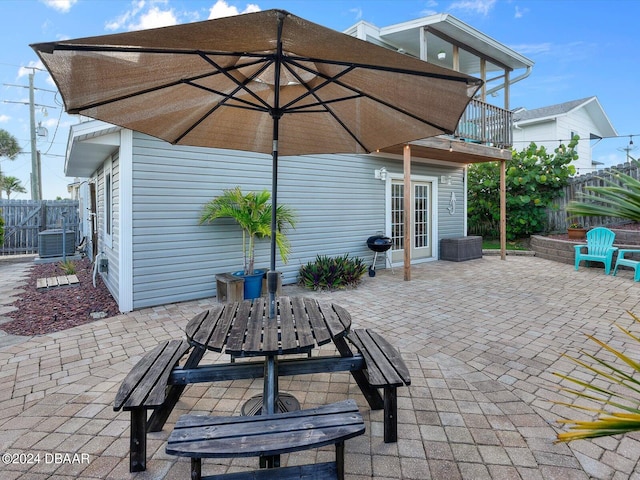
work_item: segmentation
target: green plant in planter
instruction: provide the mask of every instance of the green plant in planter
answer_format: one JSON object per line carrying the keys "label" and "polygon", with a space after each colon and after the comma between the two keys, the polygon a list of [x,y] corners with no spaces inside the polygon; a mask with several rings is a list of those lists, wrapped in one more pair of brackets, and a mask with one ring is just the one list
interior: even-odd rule
{"label": "green plant in planter", "polygon": [[310,262],[305,265],[301,266],[299,273],[299,283],[307,288],[317,290],[329,290],[357,285],[368,268],[360,258],[349,258],[348,253],[343,256],[333,258],[317,255],[315,262]]}
{"label": "green plant in planter", "polygon": [[[259,192],[250,192],[243,194],[239,186],[232,189],[223,190],[223,194],[213,199],[204,205],[200,219],[200,224],[210,223],[219,218],[231,218],[236,221],[242,230],[243,237],[242,246],[244,261],[244,274],[248,275],[254,272],[256,240],[271,237],[271,224],[272,206],[270,202],[270,193],[266,190]],[[293,210],[285,205],[278,205],[276,212],[277,227],[276,234],[276,243],[283,262],[287,262],[290,249],[290,244],[284,232],[288,226],[295,227],[296,219]]]}

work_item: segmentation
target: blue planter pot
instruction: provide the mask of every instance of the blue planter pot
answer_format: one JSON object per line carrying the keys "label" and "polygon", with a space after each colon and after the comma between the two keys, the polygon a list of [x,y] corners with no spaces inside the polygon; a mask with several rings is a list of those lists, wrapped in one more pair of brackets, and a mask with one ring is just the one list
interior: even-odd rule
{"label": "blue planter pot", "polygon": [[267,270],[261,269],[256,269],[253,274],[249,275],[245,275],[243,271],[234,272],[233,275],[240,276],[244,278],[244,299],[249,299],[260,298],[262,291],[262,280]]}

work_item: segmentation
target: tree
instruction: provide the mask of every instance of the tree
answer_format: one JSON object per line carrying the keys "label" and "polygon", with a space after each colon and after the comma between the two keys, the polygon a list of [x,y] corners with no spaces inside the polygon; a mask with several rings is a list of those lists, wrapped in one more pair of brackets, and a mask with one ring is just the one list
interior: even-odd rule
{"label": "tree", "polygon": [[[507,160],[506,171],[507,220],[506,234],[508,239],[513,240],[546,230],[546,209],[552,207],[553,199],[557,197],[568,183],[569,177],[575,173],[575,167],[570,163],[578,158],[575,148],[580,137],[575,136],[567,146],[561,145],[555,149],[553,154],[548,153],[544,146],[538,147],[534,142],[520,152],[513,151],[511,160]],[[496,238],[499,236],[500,200],[500,182],[499,161],[470,165],[469,170],[468,213],[469,231]]]}
{"label": "tree", "polygon": [[608,185],[599,187],[593,186],[584,187],[587,192],[579,195],[580,201],[571,201],[567,207],[568,212],[575,215],[588,216],[613,217],[640,222],[640,181],[621,172],[615,172],[614,177],[618,182],[605,178],[600,179]]}
{"label": "tree", "polygon": [[[8,132],[6,130],[0,129],[0,161],[2,158],[6,158],[10,160],[14,160],[22,151],[17,139]],[[0,169],[0,181],[2,180],[3,176],[1,168]],[[0,200],[2,197],[2,189],[0,189]]]}
{"label": "tree", "polygon": [[3,176],[0,180],[0,190],[6,192],[7,196],[7,199],[10,199],[11,192],[20,193],[26,193],[26,190],[19,179],[15,177],[11,176]]}

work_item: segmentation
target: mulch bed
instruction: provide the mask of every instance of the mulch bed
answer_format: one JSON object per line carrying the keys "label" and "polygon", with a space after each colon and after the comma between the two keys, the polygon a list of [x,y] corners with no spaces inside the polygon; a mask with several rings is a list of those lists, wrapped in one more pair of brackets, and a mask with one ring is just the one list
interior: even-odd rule
{"label": "mulch bed", "polygon": [[[63,330],[94,321],[100,317],[109,317],[117,315],[119,311],[116,303],[98,274],[96,281],[96,287],[93,286],[93,276],[92,265],[87,258],[74,262],[79,283],[75,285],[54,287],[46,289],[36,289],[36,282],[38,278],[52,277],[65,274],[58,263],[38,264],[31,269],[29,280],[22,288],[24,292],[12,305],[18,309],[4,315],[15,320],[0,325],[0,329],[10,334],[28,336],[46,334]],[[98,314],[97,318],[92,317],[91,313]]]}

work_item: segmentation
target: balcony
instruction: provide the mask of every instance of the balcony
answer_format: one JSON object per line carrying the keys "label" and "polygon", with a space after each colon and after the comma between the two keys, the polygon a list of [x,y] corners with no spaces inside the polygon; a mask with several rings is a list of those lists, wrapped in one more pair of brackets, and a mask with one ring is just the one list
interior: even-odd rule
{"label": "balcony", "polygon": [[456,130],[454,136],[466,142],[508,149],[512,146],[512,112],[483,102],[473,98],[468,105],[459,122]]}

